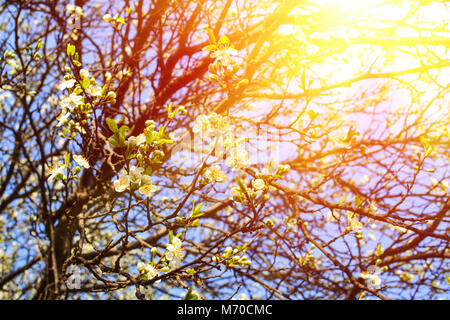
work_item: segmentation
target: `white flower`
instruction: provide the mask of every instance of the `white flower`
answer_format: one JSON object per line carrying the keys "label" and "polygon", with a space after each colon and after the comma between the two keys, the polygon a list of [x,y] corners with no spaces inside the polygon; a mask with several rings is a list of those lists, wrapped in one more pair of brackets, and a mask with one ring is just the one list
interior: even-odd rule
{"label": "white flower", "polygon": [[146,139],[144,134],[143,133],[139,134],[136,138],[137,146],[141,146],[139,145],[146,143]]}
{"label": "white flower", "polygon": [[372,289],[376,289],[380,287],[381,283],[381,279],[378,274],[374,273],[361,272],[360,275],[361,278],[366,280],[366,285],[367,283],[368,288]]}
{"label": "white flower", "polygon": [[367,175],[364,176],[364,177],[360,179],[360,183],[363,184],[364,184],[370,181],[370,177]]}
{"label": "white flower", "polygon": [[233,187],[231,190],[231,194],[233,199],[236,201],[241,201],[243,197],[243,195],[239,187]]}
{"label": "white flower", "polygon": [[92,96],[97,97],[101,95],[102,91],[102,87],[98,86],[92,86],[94,87],[90,87],[86,89],[87,93],[88,93]]}
{"label": "white flower", "polygon": [[208,116],[209,124],[209,130],[210,135],[215,136],[220,136],[225,134],[231,131],[231,126],[229,121],[227,117],[216,114],[218,113],[213,112]]}
{"label": "white flower", "polygon": [[59,175],[63,175],[64,177],[64,171],[65,167],[60,165],[56,163],[49,168],[48,169],[48,173],[49,171],[50,175],[47,180],[49,182],[51,182],[55,180],[55,178]]}
{"label": "white flower", "polygon": [[74,79],[68,79],[70,80],[66,80],[59,86],[59,90],[61,90],[61,91],[67,88],[73,88],[74,84],[75,86],[76,80]]}
{"label": "white flower", "polygon": [[144,172],[144,168],[138,167],[134,166],[131,166],[129,173],[130,182],[132,183],[139,184],[141,183],[142,173]]}
{"label": "white flower", "polygon": [[271,176],[275,175],[277,173],[279,165],[278,163],[274,161],[270,161],[267,167],[268,168],[263,168],[261,172],[262,175]]}
{"label": "white flower", "polygon": [[151,195],[158,190],[158,188],[150,182],[149,184],[146,184],[142,186],[138,189],[138,192],[145,196],[149,197],[153,196]]}
{"label": "white flower", "polygon": [[62,112],[55,118],[59,121],[58,122],[56,126],[57,127],[59,127],[67,122],[69,117],[70,117],[70,113],[68,112]]}
{"label": "white flower", "polygon": [[430,180],[431,186],[436,186],[438,184],[438,180],[436,178],[432,177],[431,178]]}
{"label": "white flower", "polygon": [[21,69],[20,66],[20,61],[19,61],[16,59],[9,59],[11,60],[7,60],[7,64],[10,66],[10,70],[9,71],[10,75],[15,75]]}
{"label": "white flower", "polygon": [[339,213],[335,211],[333,210],[335,209],[333,209],[329,211],[327,215],[326,220],[328,223],[338,220],[339,220]]}
{"label": "white flower", "polygon": [[207,116],[205,115],[199,115],[196,119],[193,128],[193,132],[195,133],[199,133],[203,136],[208,130],[209,126],[209,120]]}
{"label": "white flower", "polygon": [[231,131],[231,126],[229,121],[227,117],[219,115],[214,112],[207,116],[205,115],[199,115],[196,119],[193,128],[193,132],[201,134],[201,138],[207,138],[213,136],[219,137],[228,133]]}
{"label": "white flower", "polygon": [[237,55],[238,51],[235,49],[226,45],[225,45],[212,52],[211,52],[210,56],[211,58],[215,58],[215,62],[219,62],[220,63],[224,66],[226,67],[231,64],[232,58],[231,60],[231,56]]}
{"label": "white flower", "polygon": [[173,270],[179,267],[184,257],[184,254],[182,250],[182,241],[177,237],[172,238],[172,243],[167,245],[166,250],[167,250],[166,257],[170,262],[170,266]]}
{"label": "white flower", "polygon": [[233,168],[237,168],[246,167],[250,164],[249,157],[247,150],[244,147],[240,146],[236,146],[238,147],[234,147],[230,150],[229,150],[225,161],[226,165]]}
{"label": "white flower", "polygon": [[135,136],[131,136],[128,138],[128,142],[133,146],[139,146],[146,142],[146,139],[144,133],[140,134],[136,137]]}
{"label": "white flower", "polygon": [[263,190],[265,187],[265,183],[263,179],[256,179],[252,180],[252,185],[255,190]]}
{"label": "white flower", "polygon": [[83,98],[80,96],[74,93],[71,93],[71,94],[63,99],[60,103],[63,110],[68,110],[73,111],[74,108],[82,104],[83,102]]}
{"label": "white flower", "polygon": [[210,183],[214,183],[216,182],[221,183],[226,181],[227,179],[226,174],[222,171],[221,170],[220,166],[216,165],[213,165],[212,167],[206,170],[205,175],[205,176]]}
{"label": "white flower", "polygon": [[349,212],[346,213],[347,219],[348,228],[349,228],[353,231],[359,231],[362,227],[362,223],[357,220],[353,215],[353,213]]}
{"label": "white flower", "polygon": [[81,78],[84,79],[90,78],[89,77],[89,71],[85,69],[80,69],[79,73]]}
{"label": "white flower", "polygon": [[159,275],[159,271],[151,264],[146,264],[142,262],[139,262],[137,266],[137,269],[140,274],[140,275],[144,276],[146,275],[147,276],[147,280],[149,280]]}
{"label": "white flower", "polygon": [[449,185],[448,181],[444,180],[442,180],[441,183],[441,188],[446,194],[448,190],[449,189]]}
{"label": "white flower", "polygon": [[109,23],[111,21],[112,17],[110,14],[107,14],[103,15],[102,19],[106,22]]}
{"label": "white flower", "polygon": [[238,299],[239,300],[249,300],[248,296],[244,293],[240,293],[242,294],[239,294]]}
{"label": "white flower", "polygon": [[117,192],[122,192],[129,188],[130,183],[130,179],[126,172],[124,171],[122,171],[118,179],[113,182],[114,188],[116,191]]}
{"label": "white flower", "polygon": [[87,159],[80,155],[73,155],[73,157],[77,164],[85,168],[90,168],[90,165]]}
{"label": "white flower", "polygon": [[83,9],[79,6],[71,4],[67,4],[65,7],[66,11],[71,15],[82,16],[84,15]]}

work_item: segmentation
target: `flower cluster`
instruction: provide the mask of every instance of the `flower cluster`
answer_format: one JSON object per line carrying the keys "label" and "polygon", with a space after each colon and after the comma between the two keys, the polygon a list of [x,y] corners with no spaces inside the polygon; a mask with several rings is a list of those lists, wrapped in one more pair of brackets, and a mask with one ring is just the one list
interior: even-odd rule
{"label": "flower cluster", "polygon": [[212,184],[216,182],[220,183],[225,182],[226,182],[227,178],[226,174],[222,171],[219,165],[214,165],[212,166],[206,170],[205,175],[207,182]]}
{"label": "flower cluster", "polygon": [[52,182],[56,179],[57,180],[63,180],[67,179],[67,178],[64,173],[64,171],[66,168],[64,164],[62,163],[55,163],[51,165],[47,170],[50,175],[49,176],[47,179],[48,182]]}
{"label": "flower cluster", "polygon": [[210,57],[214,59],[214,62],[209,65],[209,70],[210,72],[209,79],[220,84],[224,88],[231,90],[240,90],[248,85],[248,79],[241,79],[237,74],[241,67],[240,66],[233,57],[238,56],[238,51],[230,44],[230,40],[225,34],[217,41],[211,30],[208,30],[210,44],[203,48],[204,51],[210,51]]}
{"label": "flower cluster", "polygon": [[[139,262],[137,266],[137,269],[141,278],[144,280],[149,280],[154,278],[158,276],[159,275],[159,271],[150,263],[147,263]],[[156,281],[159,282],[160,280]]]}
{"label": "flower cluster", "polygon": [[124,192],[125,190],[138,189],[138,192],[143,195],[149,197],[158,190],[156,186],[152,183],[152,178],[148,175],[144,174],[144,168],[132,165],[127,173],[127,170],[122,170],[118,178],[113,183],[114,189],[118,192]]}
{"label": "flower cluster", "polygon": [[245,243],[244,246],[239,246],[233,249],[231,246],[226,247],[225,251],[223,252],[221,256],[213,256],[213,262],[220,263],[228,267],[232,268],[241,267],[245,267],[251,265],[251,260],[244,254],[247,249],[247,245]]}
{"label": "flower cluster", "polygon": [[247,151],[243,145],[239,143],[237,143],[233,145],[226,149],[226,157],[225,162],[228,167],[239,169],[240,168],[248,167],[250,164],[250,160],[249,155]]}
{"label": "flower cluster", "polygon": [[366,284],[369,289],[379,289],[381,285],[381,279],[378,273],[378,268],[373,266],[370,266],[368,270],[366,271],[361,272],[359,276],[363,279],[366,280]]}
{"label": "flower cluster", "polygon": [[[47,181],[49,182],[65,180],[72,178],[76,181],[78,179],[76,175],[81,171],[81,167],[86,168],[86,169],[91,167],[87,159],[81,155],[76,155],[76,154],[72,156],[73,160],[78,164],[74,168],[70,169],[70,162],[71,154],[67,152],[65,156],[64,162],[58,162],[53,164],[46,169],[49,174]],[[66,172],[70,174],[68,178],[66,175]]]}
{"label": "flower cluster", "polygon": [[346,213],[347,223],[347,227],[349,231],[353,231],[360,232],[363,226],[361,222],[356,218],[356,214],[348,211]]}
{"label": "flower cluster", "polygon": [[308,252],[304,257],[300,257],[298,261],[300,265],[301,266],[311,268],[309,269],[319,270],[321,265],[322,265],[322,262],[319,256],[317,259],[311,252]]}
{"label": "flower cluster", "polygon": [[215,37],[210,33],[210,38],[211,44],[203,48],[204,51],[210,51],[210,57],[215,59],[214,64],[219,64],[226,67],[236,62],[230,57],[238,55],[238,51],[231,45],[228,36],[224,35],[220,38],[218,42],[216,42]]}
{"label": "flower cluster", "polygon": [[[103,86],[98,85],[94,77],[91,76],[88,70],[80,68],[77,75],[72,74],[70,68],[66,67],[67,74],[64,77],[64,81],[57,87],[62,91],[67,91],[67,94],[62,96],[59,102],[61,110],[57,117],[56,127],[67,126],[60,135],[64,138],[73,139],[77,132],[86,133],[84,128],[86,124],[91,118],[95,105],[110,104],[115,103],[116,95],[113,91],[108,91],[108,83]],[[75,66],[80,67],[79,57],[74,45],[69,44],[67,47],[67,53]],[[111,77],[107,77],[108,82]]]}
{"label": "flower cluster", "polygon": [[173,237],[172,242],[173,243],[168,244],[166,248],[167,251],[165,255],[166,259],[169,261],[169,265],[171,269],[175,269],[180,267],[181,263],[184,258],[184,253],[182,249],[182,241],[177,237]]}
{"label": "flower cluster", "polygon": [[83,9],[79,6],[71,4],[67,4],[65,7],[66,12],[72,17],[79,17],[84,16],[84,14]]}
{"label": "flower cluster", "polygon": [[152,119],[145,122],[145,128],[143,132],[136,136],[130,136],[125,140],[125,134],[130,128],[123,124],[120,128],[114,119],[108,118],[106,120],[108,126],[113,133],[108,139],[109,143],[114,147],[125,149],[125,157],[129,166],[128,170],[122,170],[119,175],[118,179],[113,182],[114,189],[118,192],[123,192],[127,190],[133,191],[137,189],[142,195],[149,197],[159,189],[152,183],[150,175],[152,172],[152,166],[156,164],[160,164],[164,161],[165,155],[161,148],[165,144],[174,142],[165,136],[165,127],[161,127],[155,131],[156,125]]}
{"label": "flower cluster", "polygon": [[270,199],[267,192],[270,188],[270,183],[273,179],[280,178],[291,170],[289,165],[276,164],[270,161],[267,167],[263,169],[260,173],[256,173],[254,178],[251,182],[251,187],[246,185],[249,183],[244,183],[238,179],[236,179],[238,186],[231,188],[231,194],[234,201],[246,204],[250,198],[251,202],[256,199],[261,194],[260,201],[262,203]]}
{"label": "flower cluster", "polygon": [[9,74],[12,76],[16,75],[17,73],[21,71],[21,65],[20,61],[16,56],[14,52],[7,50],[6,49],[3,55],[3,58],[6,62],[9,67]]}
{"label": "flower cluster", "polygon": [[438,195],[445,195],[448,193],[449,187],[449,182],[444,179],[439,182],[436,178],[433,177],[432,176],[430,185],[431,184],[430,188],[432,189],[432,193]]}
{"label": "flower cluster", "polygon": [[298,223],[297,219],[295,219],[290,213],[287,218],[286,216],[283,220],[283,221],[286,226],[288,231],[292,231],[296,233],[298,230]]}
{"label": "flower cluster", "polygon": [[219,137],[231,132],[231,125],[228,118],[224,116],[219,115],[213,112],[208,115],[199,115],[196,119],[193,128],[193,132],[200,134],[202,139],[206,139],[210,137]]}

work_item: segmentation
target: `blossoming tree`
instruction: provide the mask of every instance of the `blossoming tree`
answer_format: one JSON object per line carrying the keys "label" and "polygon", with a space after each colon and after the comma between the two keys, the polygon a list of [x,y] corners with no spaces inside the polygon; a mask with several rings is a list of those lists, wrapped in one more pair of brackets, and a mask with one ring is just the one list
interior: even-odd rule
{"label": "blossoming tree", "polygon": [[224,299],[228,298],[297,299],[417,299],[448,298],[450,275],[448,271],[449,245],[449,48],[448,5],[440,1],[379,1],[283,0],[261,1],[209,0],[93,1],[33,1],[1,2],[0,101],[0,159],[0,298],[19,299],[115,298],[140,299]]}

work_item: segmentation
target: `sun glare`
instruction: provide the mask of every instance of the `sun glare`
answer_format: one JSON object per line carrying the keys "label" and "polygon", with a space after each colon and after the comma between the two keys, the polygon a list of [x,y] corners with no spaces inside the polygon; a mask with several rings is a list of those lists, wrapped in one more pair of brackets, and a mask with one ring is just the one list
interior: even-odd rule
{"label": "sun glare", "polygon": [[[448,35],[449,29],[447,25],[449,13],[449,9],[444,2],[440,3],[433,2],[416,11],[412,2],[393,0],[362,0],[358,1],[350,0],[316,0],[308,7],[300,9],[296,8],[291,11],[295,23],[282,25],[278,30],[281,34],[294,36],[304,46],[299,46],[299,50],[305,50],[308,56],[321,48],[326,47],[331,51],[335,48],[347,47],[315,65],[313,70],[305,71],[322,74],[326,74],[329,84],[345,81],[358,74],[363,70],[368,73],[373,72],[390,72],[396,70],[406,70],[420,67],[424,62],[431,63],[417,58],[417,52],[425,52],[432,46],[432,50],[441,56],[445,56],[446,49],[449,45]],[[317,21],[317,15],[329,26],[335,21],[336,27],[325,29],[319,24],[308,24],[312,20]],[[443,76],[448,78],[448,73],[441,72],[441,81]],[[383,69],[377,70],[378,63],[383,65]]]}

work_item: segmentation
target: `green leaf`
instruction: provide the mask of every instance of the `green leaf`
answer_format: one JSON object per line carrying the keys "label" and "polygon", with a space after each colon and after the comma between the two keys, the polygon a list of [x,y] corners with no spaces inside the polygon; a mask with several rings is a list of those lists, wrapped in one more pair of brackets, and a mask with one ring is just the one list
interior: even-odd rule
{"label": "green leaf", "polygon": [[68,168],[69,168],[70,162],[70,156],[71,156],[70,152],[67,152],[65,155],[65,167]]}
{"label": "green leaf", "polygon": [[148,145],[152,145],[157,135],[157,132],[148,130],[145,130],[144,133],[146,140],[146,142]]}
{"label": "green leaf", "polygon": [[383,254],[384,252],[385,251],[381,249],[381,244],[378,244],[377,247],[377,255],[379,256]]}
{"label": "green leaf", "polygon": [[189,286],[188,291],[185,296],[184,300],[198,300],[199,298],[197,294],[193,293],[193,290],[191,286],[190,288]]}
{"label": "green leaf", "polygon": [[118,128],[117,124],[115,120],[108,117],[107,119],[106,117],[106,122],[110,130],[114,133],[118,132]]}
{"label": "green leaf", "polygon": [[359,197],[360,196],[355,196],[354,198],[354,202],[357,207],[359,207],[361,205],[362,201]]}
{"label": "green leaf", "polygon": [[90,84],[90,80],[85,78],[85,79],[82,80],[81,84],[83,88],[88,88]]}
{"label": "green leaf", "polygon": [[195,202],[193,202],[193,207],[191,217],[193,218],[197,218],[205,214],[204,213],[203,211],[201,211],[201,208],[203,204],[203,203],[198,204],[200,205],[195,206]]}
{"label": "green leaf", "polygon": [[238,177],[236,177],[236,181],[242,192],[246,192],[246,188]]}
{"label": "green leaf", "polygon": [[109,143],[113,146],[116,147],[120,147],[120,143],[117,140],[115,135],[114,135],[109,138],[108,139]]}
{"label": "green leaf", "polygon": [[173,140],[169,139],[159,139],[156,144],[158,146],[162,145],[163,144],[168,144],[173,143]]}
{"label": "green leaf", "polygon": [[39,38],[37,43],[36,48],[38,49],[42,48],[43,44],[42,40]]}
{"label": "green leaf", "polygon": [[122,125],[118,131],[119,141],[121,144],[122,146],[125,142],[125,132],[130,130],[130,128],[128,126],[124,125],[123,126]]}
{"label": "green leaf", "polygon": [[216,39],[212,30],[208,28],[208,35],[210,43],[215,45],[216,43]]}
{"label": "green leaf", "polygon": [[208,45],[202,48],[202,51],[213,51],[217,49],[217,46],[213,44],[209,44],[211,45]]}
{"label": "green leaf", "polygon": [[353,142],[353,138],[359,135],[359,133],[355,130],[354,130],[352,126],[348,129],[347,135],[345,140],[349,142]]}
{"label": "green leaf", "polygon": [[426,149],[429,147],[429,144],[427,140],[424,136],[420,136],[420,138],[419,138],[421,143],[425,150]]}
{"label": "green leaf", "polygon": [[169,243],[172,244],[173,240],[173,230],[169,230]]}

